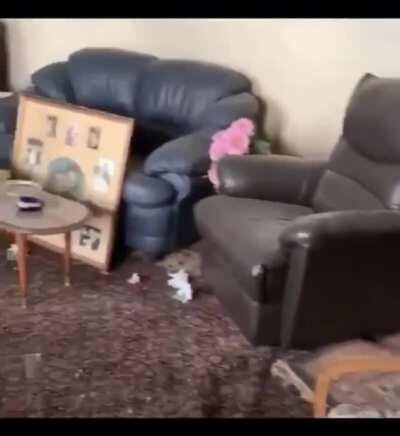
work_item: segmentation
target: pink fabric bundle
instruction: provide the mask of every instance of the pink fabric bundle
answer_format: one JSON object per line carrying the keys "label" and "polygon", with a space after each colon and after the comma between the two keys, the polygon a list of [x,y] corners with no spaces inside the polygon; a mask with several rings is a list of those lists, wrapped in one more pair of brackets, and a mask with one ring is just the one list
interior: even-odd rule
{"label": "pink fabric bundle", "polygon": [[254,134],[254,125],[252,121],[245,118],[234,121],[227,129],[217,132],[212,138],[212,143],[210,147],[209,154],[212,162],[208,174],[210,180],[217,189],[219,186],[219,182],[217,170],[218,161],[227,155],[243,155],[248,153],[251,140],[251,138]]}

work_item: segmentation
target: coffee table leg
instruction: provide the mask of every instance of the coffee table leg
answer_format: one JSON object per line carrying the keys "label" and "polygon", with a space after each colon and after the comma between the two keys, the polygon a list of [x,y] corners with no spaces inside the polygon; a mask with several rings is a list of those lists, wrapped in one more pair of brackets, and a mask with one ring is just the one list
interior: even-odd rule
{"label": "coffee table leg", "polygon": [[64,261],[64,285],[68,287],[70,286],[70,274],[71,266],[70,262],[71,252],[71,232],[66,232],[65,235],[65,240]]}
{"label": "coffee table leg", "polygon": [[19,275],[19,279],[21,292],[23,297],[26,297],[27,289],[27,236],[24,234],[16,233],[17,253],[17,262]]}

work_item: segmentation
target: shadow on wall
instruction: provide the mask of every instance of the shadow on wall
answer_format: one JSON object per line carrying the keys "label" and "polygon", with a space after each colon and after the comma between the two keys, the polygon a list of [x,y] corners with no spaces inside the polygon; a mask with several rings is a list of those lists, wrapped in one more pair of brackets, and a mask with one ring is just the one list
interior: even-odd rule
{"label": "shadow on wall", "polygon": [[286,148],[282,141],[282,133],[285,123],[285,118],[283,112],[277,103],[272,99],[268,98],[266,102],[260,98],[258,98],[260,107],[259,116],[257,122],[260,127],[259,136],[271,143],[271,152],[275,154],[283,154]]}

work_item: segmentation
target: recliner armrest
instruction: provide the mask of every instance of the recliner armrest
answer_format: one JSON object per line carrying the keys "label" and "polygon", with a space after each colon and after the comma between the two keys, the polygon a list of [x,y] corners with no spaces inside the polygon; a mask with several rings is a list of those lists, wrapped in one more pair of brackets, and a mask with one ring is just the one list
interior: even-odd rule
{"label": "recliner armrest", "polygon": [[350,241],[356,239],[379,237],[385,237],[396,234],[400,236],[400,212],[389,210],[373,210],[369,211],[355,210],[345,211],[318,213],[300,217],[296,219],[286,227],[281,235],[280,240],[282,246],[288,248],[298,245],[305,247],[313,246],[335,240],[337,241],[342,240]]}
{"label": "recliner armrest", "polygon": [[226,195],[264,200],[283,202],[302,205],[310,205],[315,188],[325,166],[325,162],[297,157],[280,155],[254,156],[229,156],[221,160],[218,166],[218,173],[220,181],[220,192]]}
{"label": "recliner armrest", "polygon": [[151,153],[146,160],[144,167],[144,172],[148,175],[155,175],[165,173],[173,173],[194,176],[206,175],[210,165],[209,150],[211,143],[211,138],[217,129],[208,128],[197,131],[191,134],[180,137],[164,144]]}
{"label": "recliner armrest", "polygon": [[17,94],[12,94],[11,96],[5,97],[0,99],[0,134],[13,134],[16,126],[17,113],[18,109],[18,98]]}
{"label": "recliner armrest", "polygon": [[[332,342],[336,342],[393,331],[400,305],[400,299],[398,288],[400,277],[398,265],[398,248],[400,244],[400,211],[383,210],[353,210],[313,214],[297,218],[284,229],[280,237],[281,250],[288,260],[288,272],[282,300],[281,327],[281,346],[291,348],[304,348],[313,347]],[[387,323],[384,314],[388,314]]]}

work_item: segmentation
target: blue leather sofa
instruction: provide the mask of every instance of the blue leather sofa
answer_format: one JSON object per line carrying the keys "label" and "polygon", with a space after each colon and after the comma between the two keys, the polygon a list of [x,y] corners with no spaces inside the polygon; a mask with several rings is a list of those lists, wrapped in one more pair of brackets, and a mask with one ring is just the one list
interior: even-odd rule
{"label": "blue leather sofa", "polygon": [[[193,215],[193,205],[200,199],[213,193],[212,187],[206,176],[209,165],[208,149],[211,137],[217,130],[227,127],[235,119],[246,117],[256,121],[259,110],[258,101],[252,93],[250,81],[240,73],[214,64],[180,60],[162,60],[153,56],[115,49],[95,48],[86,48],[71,54],[66,62],[56,62],[42,68],[31,75],[32,85],[27,92],[53,99],[135,118],[135,132],[132,139],[131,152],[123,193],[121,230],[125,245],[153,257],[158,257],[177,247],[185,245],[195,240],[196,236]],[[13,96],[0,100],[0,168],[8,166],[16,117],[17,97]]]}

